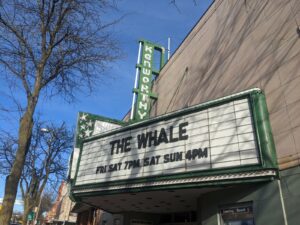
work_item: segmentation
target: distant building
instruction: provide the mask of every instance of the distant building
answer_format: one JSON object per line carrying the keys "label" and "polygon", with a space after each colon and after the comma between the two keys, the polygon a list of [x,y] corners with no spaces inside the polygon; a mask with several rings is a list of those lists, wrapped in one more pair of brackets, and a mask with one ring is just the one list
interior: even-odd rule
{"label": "distant building", "polygon": [[53,206],[49,212],[47,213],[46,220],[46,224],[53,225],[62,225],[60,224],[66,225],[71,224],[75,224],[76,222],[77,215],[73,213],[71,213],[71,210],[74,205],[74,204],[69,197],[68,191],[68,187],[66,182],[62,182],[62,184],[60,185],[57,198]]}

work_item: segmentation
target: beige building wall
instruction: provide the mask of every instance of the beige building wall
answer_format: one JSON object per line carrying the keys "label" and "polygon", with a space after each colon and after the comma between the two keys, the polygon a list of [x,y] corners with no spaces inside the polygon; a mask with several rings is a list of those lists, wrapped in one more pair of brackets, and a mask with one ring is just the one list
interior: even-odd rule
{"label": "beige building wall", "polygon": [[279,164],[281,169],[299,165],[300,147],[300,32],[296,30],[300,28],[300,0],[216,0],[207,12],[186,38],[162,70],[152,89],[159,97],[152,107],[152,116],[156,116],[245,90],[255,87],[259,87],[265,92],[274,136]]}
{"label": "beige building wall", "polygon": [[68,185],[67,183],[63,181],[60,186],[59,189],[57,198],[54,204],[51,209],[47,214],[46,221],[49,223],[53,223],[55,221],[64,221],[73,222],[75,223],[77,219],[77,215],[76,213],[72,213],[71,211],[75,204],[69,197],[68,189]]}
{"label": "beige building wall", "polygon": [[62,196],[60,204],[60,209],[58,213],[58,217],[57,220],[62,221],[66,221],[73,222],[75,223],[77,219],[77,215],[73,213],[71,213],[71,209],[74,207],[75,203],[71,201],[70,197],[69,199],[68,186],[66,182],[63,182],[62,185],[62,191],[61,196]]}

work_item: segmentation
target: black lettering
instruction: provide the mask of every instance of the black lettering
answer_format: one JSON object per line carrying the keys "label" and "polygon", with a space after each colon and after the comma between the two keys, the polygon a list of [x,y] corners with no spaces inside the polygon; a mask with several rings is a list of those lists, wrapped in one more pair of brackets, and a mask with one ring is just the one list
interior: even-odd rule
{"label": "black lettering", "polygon": [[170,161],[169,154],[165,154],[167,155],[164,155],[164,163],[168,163]]}
{"label": "black lettering", "polygon": [[133,165],[133,162],[132,161],[128,161],[129,164],[127,165],[129,165],[128,168],[129,169],[131,169]]}
{"label": "black lettering", "polygon": [[188,135],[186,133],[187,131],[184,127],[188,126],[188,122],[184,122],[184,123],[179,124],[179,140],[186,140],[188,139]]}
{"label": "black lettering", "polygon": [[133,160],[129,161],[129,165],[128,169],[140,167],[140,161],[138,158],[137,160]]}
{"label": "black lettering", "polygon": [[113,171],[117,170],[117,164],[110,164],[109,167],[109,172],[113,172]]}
{"label": "black lettering", "polygon": [[183,160],[183,152],[178,152],[177,155],[177,161],[179,161]]}
{"label": "black lettering", "polygon": [[152,166],[150,165],[155,165],[155,161],[156,163],[155,158],[156,157],[151,157],[151,159],[149,165]]}
{"label": "black lettering", "polygon": [[170,155],[170,162],[174,162],[176,160],[175,155],[176,157],[175,153],[171,154]]}
{"label": "black lettering", "polygon": [[122,153],[124,152],[124,138],[123,138],[121,143],[119,142],[121,141],[117,142],[117,150],[116,152],[118,155],[119,151]]}
{"label": "black lettering", "polygon": [[207,147],[203,149],[202,148],[190,150],[188,150],[185,157],[186,157],[186,159],[190,160],[198,158],[198,159],[203,158],[207,158],[208,156],[208,149]]}
{"label": "black lettering", "polygon": [[182,159],[182,152],[177,152],[169,155],[171,155],[170,161],[172,162],[177,161],[181,161]]}
{"label": "black lettering", "polygon": [[[124,150],[123,145],[124,147],[124,139],[122,139],[122,143],[120,140],[115,140],[110,142],[111,148],[111,154],[112,156],[115,152],[115,154],[119,154],[120,151],[122,153]],[[114,151],[115,150],[117,151]]]}
{"label": "black lettering", "polygon": [[96,174],[100,173],[100,166],[96,168]]}
{"label": "black lettering", "polygon": [[140,159],[136,159],[138,160],[134,160],[133,163],[133,167],[135,168],[140,167]]}
{"label": "black lettering", "polygon": [[148,140],[148,147],[151,147],[153,142],[154,147],[155,146],[159,145],[157,143],[157,130],[154,131],[154,136],[152,131],[148,132],[149,133]]}
{"label": "black lettering", "polygon": [[148,132],[145,136],[145,133],[143,133],[137,136],[138,144],[138,149],[145,148],[146,148],[147,144],[148,136],[149,136]]}
{"label": "black lettering", "polygon": [[111,148],[111,155],[116,154],[122,153],[125,152],[129,152],[131,150],[130,145],[130,140],[132,139],[131,135],[130,137],[123,138],[118,140],[114,140],[110,142]]}
{"label": "black lettering", "polygon": [[143,162],[143,166],[149,166],[149,158],[147,157],[148,158],[144,158]]}
{"label": "black lettering", "polygon": [[170,136],[169,140],[171,143],[179,141],[178,140],[178,138],[173,138],[173,126],[170,126],[169,131],[170,129]]}
{"label": "black lettering", "polygon": [[162,156],[158,155],[154,157],[156,158],[156,164],[160,163],[159,162],[159,158]]}
{"label": "black lettering", "polygon": [[115,140],[110,142],[111,148],[111,155],[115,154],[114,153],[115,144],[118,142],[120,142],[120,140]]}
{"label": "black lettering", "polygon": [[125,165],[124,169],[127,169],[128,167],[129,161],[125,161]]}
{"label": "black lettering", "polygon": [[199,151],[200,149],[200,154],[199,155],[202,159],[203,157],[207,158],[208,156],[208,149],[206,146],[206,149],[205,147],[203,151],[200,147]]}
{"label": "black lettering", "polygon": [[120,163],[122,162],[118,163],[118,170],[122,169],[121,168],[122,163]]}
{"label": "black lettering", "polygon": [[129,152],[131,150],[130,145],[130,140],[132,139],[131,135],[130,137],[125,138],[125,147],[124,145],[125,152]]}
{"label": "black lettering", "polygon": [[161,144],[162,142],[167,143],[168,143],[168,138],[166,132],[164,128],[161,128],[159,136],[157,141],[157,145]]}
{"label": "black lettering", "polygon": [[188,150],[186,153],[186,154],[185,158],[189,160],[191,160],[192,156],[191,158],[191,150]]}
{"label": "black lettering", "polygon": [[[192,152],[192,159],[195,159],[197,155],[198,156],[199,156],[199,150],[201,149],[193,149]],[[198,157],[198,158],[199,158],[200,157]]]}
{"label": "black lettering", "polygon": [[173,153],[164,155],[164,163],[174,162],[177,161],[181,161],[183,158],[183,152],[177,152]]}
{"label": "black lettering", "polygon": [[125,168],[123,169],[128,169],[140,167],[140,159],[136,159],[138,160],[134,160],[126,161],[125,164]]}
{"label": "black lettering", "polygon": [[108,172],[112,172],[120,170],[121,168],[122,163],[120,162],[121,163],[110,164],[108,167]]}
{"label": "black lettering", "polygon": [[152,156],[149,164],[151,167],[151,165],[155,165],[159,163],[159,158],[162,156],[158,155],[156,156]]}

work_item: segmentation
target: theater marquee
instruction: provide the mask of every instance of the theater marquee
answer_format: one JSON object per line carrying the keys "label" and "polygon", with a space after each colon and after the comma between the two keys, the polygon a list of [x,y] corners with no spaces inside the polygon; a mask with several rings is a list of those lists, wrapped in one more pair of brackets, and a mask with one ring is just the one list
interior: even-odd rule
{"label": "theater marquee", "polygon": [[273,154],[274,146],[267,128],[268,122],[265,118],[265,111],[262,116],[260,96],[264,96],[257,89],[227,97],[196,106],[135,124],[116,129],[85,140],[82,145],[80,158],[77,171],[75,186],[79,186],[98,183],[128,181],[154,177],[168,177],[182,174],[188,176],[196,172],[207,171],[214,171],[222,169],[255,167],[261,168],[276,164],[265,158]]}

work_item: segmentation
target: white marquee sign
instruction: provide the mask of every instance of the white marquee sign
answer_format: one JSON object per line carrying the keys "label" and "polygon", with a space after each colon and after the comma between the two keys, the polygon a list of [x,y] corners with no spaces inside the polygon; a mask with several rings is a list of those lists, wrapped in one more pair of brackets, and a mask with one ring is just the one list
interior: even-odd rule
{"label": "white marquee sign", "polygon": [[[88,137],[92,135],[97,135],[118,128],[123,127],[119,124],[117,124],[113,122],[109,122],[104,120],[103,117],[101,117],[87,113],[83,113],[81,112],[78,117],[77,134],[80,139],[83,139]],[[69,171],[69,175],[71,179],[74,179],[76,171],[76,168],[79,156],[80,150],[78,146],[80,141],[76,140],[74,149],[73,150],[73,154],[71,160],[71,167]]]}
{"label": "white marquee sign", "polygon": [[85,142],[83,146],[75,185],[89,184],[155,176],[174,174],[218,168],[226,168],[247,165],[257,164],[260,162],[259,155],[259,151],[256,143],[255,132],[249,103],[247,98],[243,99],[237,100],[214,107],[174,118],[161,121],[155,124],[118,132],[112,135]]}

